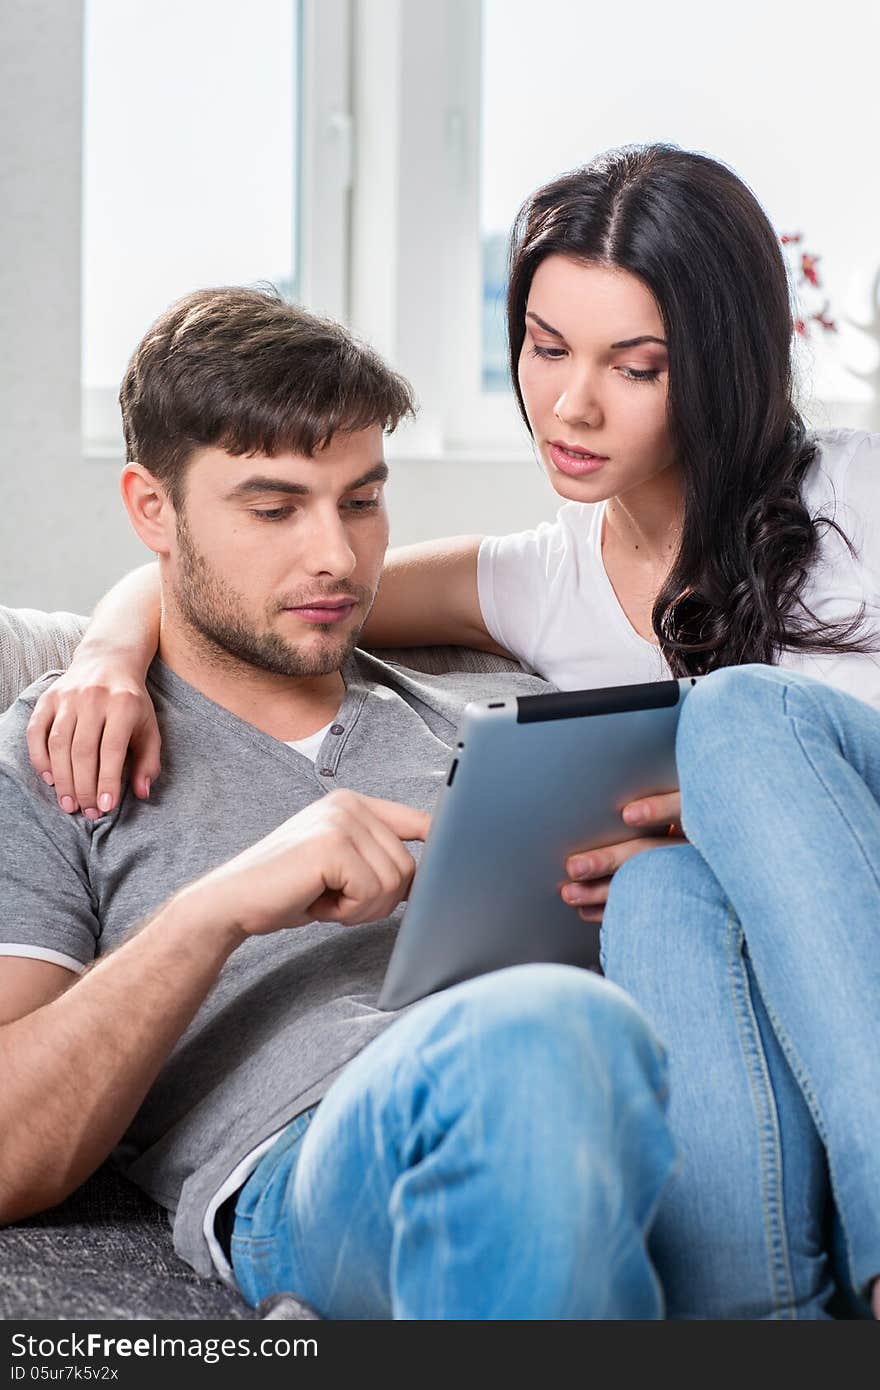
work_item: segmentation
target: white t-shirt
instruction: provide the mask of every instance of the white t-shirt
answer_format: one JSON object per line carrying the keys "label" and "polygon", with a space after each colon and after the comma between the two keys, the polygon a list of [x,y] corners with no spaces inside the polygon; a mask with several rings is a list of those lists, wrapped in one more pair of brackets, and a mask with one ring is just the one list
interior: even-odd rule
{"label": "white t-shirt", "polygon": [[[636,633],[618,601],[603,565],[601,542],[605,505],[569,502],[561,507],[555,521],[518,534],[484,538],[478,554],[478,592],[483,618],[489,634],[527,667],[562,689],[586,689],[667,679],[671,675],[660,648]],[[825,515],[837,521],[856,550],[854,557],[836,531],[820,529],[820,553],[802,594],[803,600],[822,621],[849,619],[865,604],[865,625],[859,634],[878,633],[878,654],[809,655],[795,652],[784,653],[778,664],[824,680],[880,708],[880,434],[840,429],[816,433],[819,452],[805,475],[801,495],[812,516]]]}
{"label": "white t-shirt", "polygon": [[[217,1212],[224,1201],[241,1187],[255,1170],[261,1158],[276,1142],[287,1126],[283,1126],[271,1135],[242,1159],[211,1200],[206,1211],[203,1229],[216,1270],[224,1282],[236,1287],[233,1272],[217,1237],[214,1223]],[[287,741],[288,746],[314,761],[332,724],[328,723],[314,734],[303,739]]]}

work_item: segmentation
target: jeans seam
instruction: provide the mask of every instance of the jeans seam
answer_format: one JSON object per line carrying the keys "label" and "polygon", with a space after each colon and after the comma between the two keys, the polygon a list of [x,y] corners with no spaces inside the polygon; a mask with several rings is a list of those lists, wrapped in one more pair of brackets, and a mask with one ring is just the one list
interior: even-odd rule
{"label": "jeans seam", "polygon": [[759,1125],[759,1140],[762,1210],[773,1301],[777,1308],[787,1307],[790,1311],[783,1316],[796,1317],[794,1290],[784,1217],[783,1175],[781,1146],[775,1100],[749,991],[748,978],[742,954],[743,931],[735,912],[729,906],[725,936],[725,945],[728,958],[730,991],[755,1112]]}
{"label": "jeans seam", "polygon": [[[849,1234],[838,1197],[836,1166],[827,1141],[827,1130],[817,1096],[813,1088],[809,1077],[778,1018],[766,1005],[765,997],[765,1006],[778,1040],[804,1097],[824,1146],[832,1193],[840,1221],[851,1284],[856,1287]],[[865,849],[857,826],[848,815],[846,807],[834,794],[815,762],[801,735],[798,725],[800,720],[809,717],[802,711],[800,715],[791,706],[790,696],[803,696],[815,720],[817,711],[823,722],[827,717],[821,705],[817,706],[810,691],[796,690],[786,683],[783,692],[783,709],[791,724],[792,732],[807,764],[853,838],[866,869],[880,892],[880,879]],[[840,747],[839,735],[835,729],[835,737]],[[841,758],[847,756],[840,746]]]}
{"label": "jeans seam", "polygon": [[[805,716],[790,708],[789,695],[800,695],[805,693],[786,684],[783,693],[783,709],[786,717],[790,720],[793,734],[804,758],[827,798],[831,801],[857,846],[867,871],[873,879],[876,887],[880,890],[880,879],[864,847],[857,824],[848,815],[846,805],[834,796],[832,789],[827,783],[804,742],[799,731],[798,724]],[[835,737],[840,748],[840,756],[849,762],[850,761],[840,744],[839,738],[835,730]],[[809,692],[807,692],[808,703],[813,704]],[[858,772],[855,763],[850,763],[854,770]],[[820,716],[825,713],[819,708]]]}
{"label": "jeans seam", "polygon": [[834,1205],[839,1217],[850,1280],[853,1288],[857,1288],[857,1280],[853,1271],[852,1251],[848,1231],[839,1197],[839,1191],[836,1179],[836,1168],[827,1140],[827,1129],[819,1100],[808,1073],[792,1043],[778,1016],[768,1003],[765,993],[760,990],[767,1015],[783,1054],[804,1099],[823,1145]]}

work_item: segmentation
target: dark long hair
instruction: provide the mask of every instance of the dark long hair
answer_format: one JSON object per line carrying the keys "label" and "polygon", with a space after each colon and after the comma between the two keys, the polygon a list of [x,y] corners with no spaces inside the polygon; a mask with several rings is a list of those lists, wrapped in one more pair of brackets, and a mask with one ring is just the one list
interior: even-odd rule
{"label": "dark long hair", "polygon": [[753,194],[731,170],[711,158],[664,144],[613,150],[537,190],[520,209],[511,239],[507,309],[511,375],[521,415],[529,425],[517,375],[529,288],[538,265],[551,253],[622,269],[638,277],[654,295],[664,322],[669,351],[668,421],[684,487],[683,533],[677,557],[653,607],[652,625],[674,675],[688,675],[745,662],[772,663],[785,648],[817,652],[866,651],[870,646],[858,637],[864,611],[845,623],[822,623],[804,604],[802,593],[825,527],[835,529],[851,545],[832,517],[812,518],[801,497],[801,483],[816,451],[793,400],[791,349],[793,324],[787,271],[777,236]]}

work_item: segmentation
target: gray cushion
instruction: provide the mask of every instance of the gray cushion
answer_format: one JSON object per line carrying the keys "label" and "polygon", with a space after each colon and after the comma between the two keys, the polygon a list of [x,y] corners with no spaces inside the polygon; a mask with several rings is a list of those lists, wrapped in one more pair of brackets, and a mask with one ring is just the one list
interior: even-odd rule
{"label": "gray cushion", "polygon": [[106,1164],[60,1206],[0,1232],[0,1319],[9,1320],[62,1319],[234,1320],[254,1318],[254,1313],[241,1297],[218,1280],[204,1280],[175,1255],[167,1214]]}

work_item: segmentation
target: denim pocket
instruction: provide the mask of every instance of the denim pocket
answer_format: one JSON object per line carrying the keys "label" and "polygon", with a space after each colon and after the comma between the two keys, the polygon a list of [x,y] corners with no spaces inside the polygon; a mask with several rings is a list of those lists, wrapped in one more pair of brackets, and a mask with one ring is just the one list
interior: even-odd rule
{"label": "denim pocket", "polygon": [[255,1237],[233,1234],[231,1241],[231,1263],[237,1284],[247,1302],[254,1306],[264,1297],[277,1291],[278,1251],[278,1235]]}

